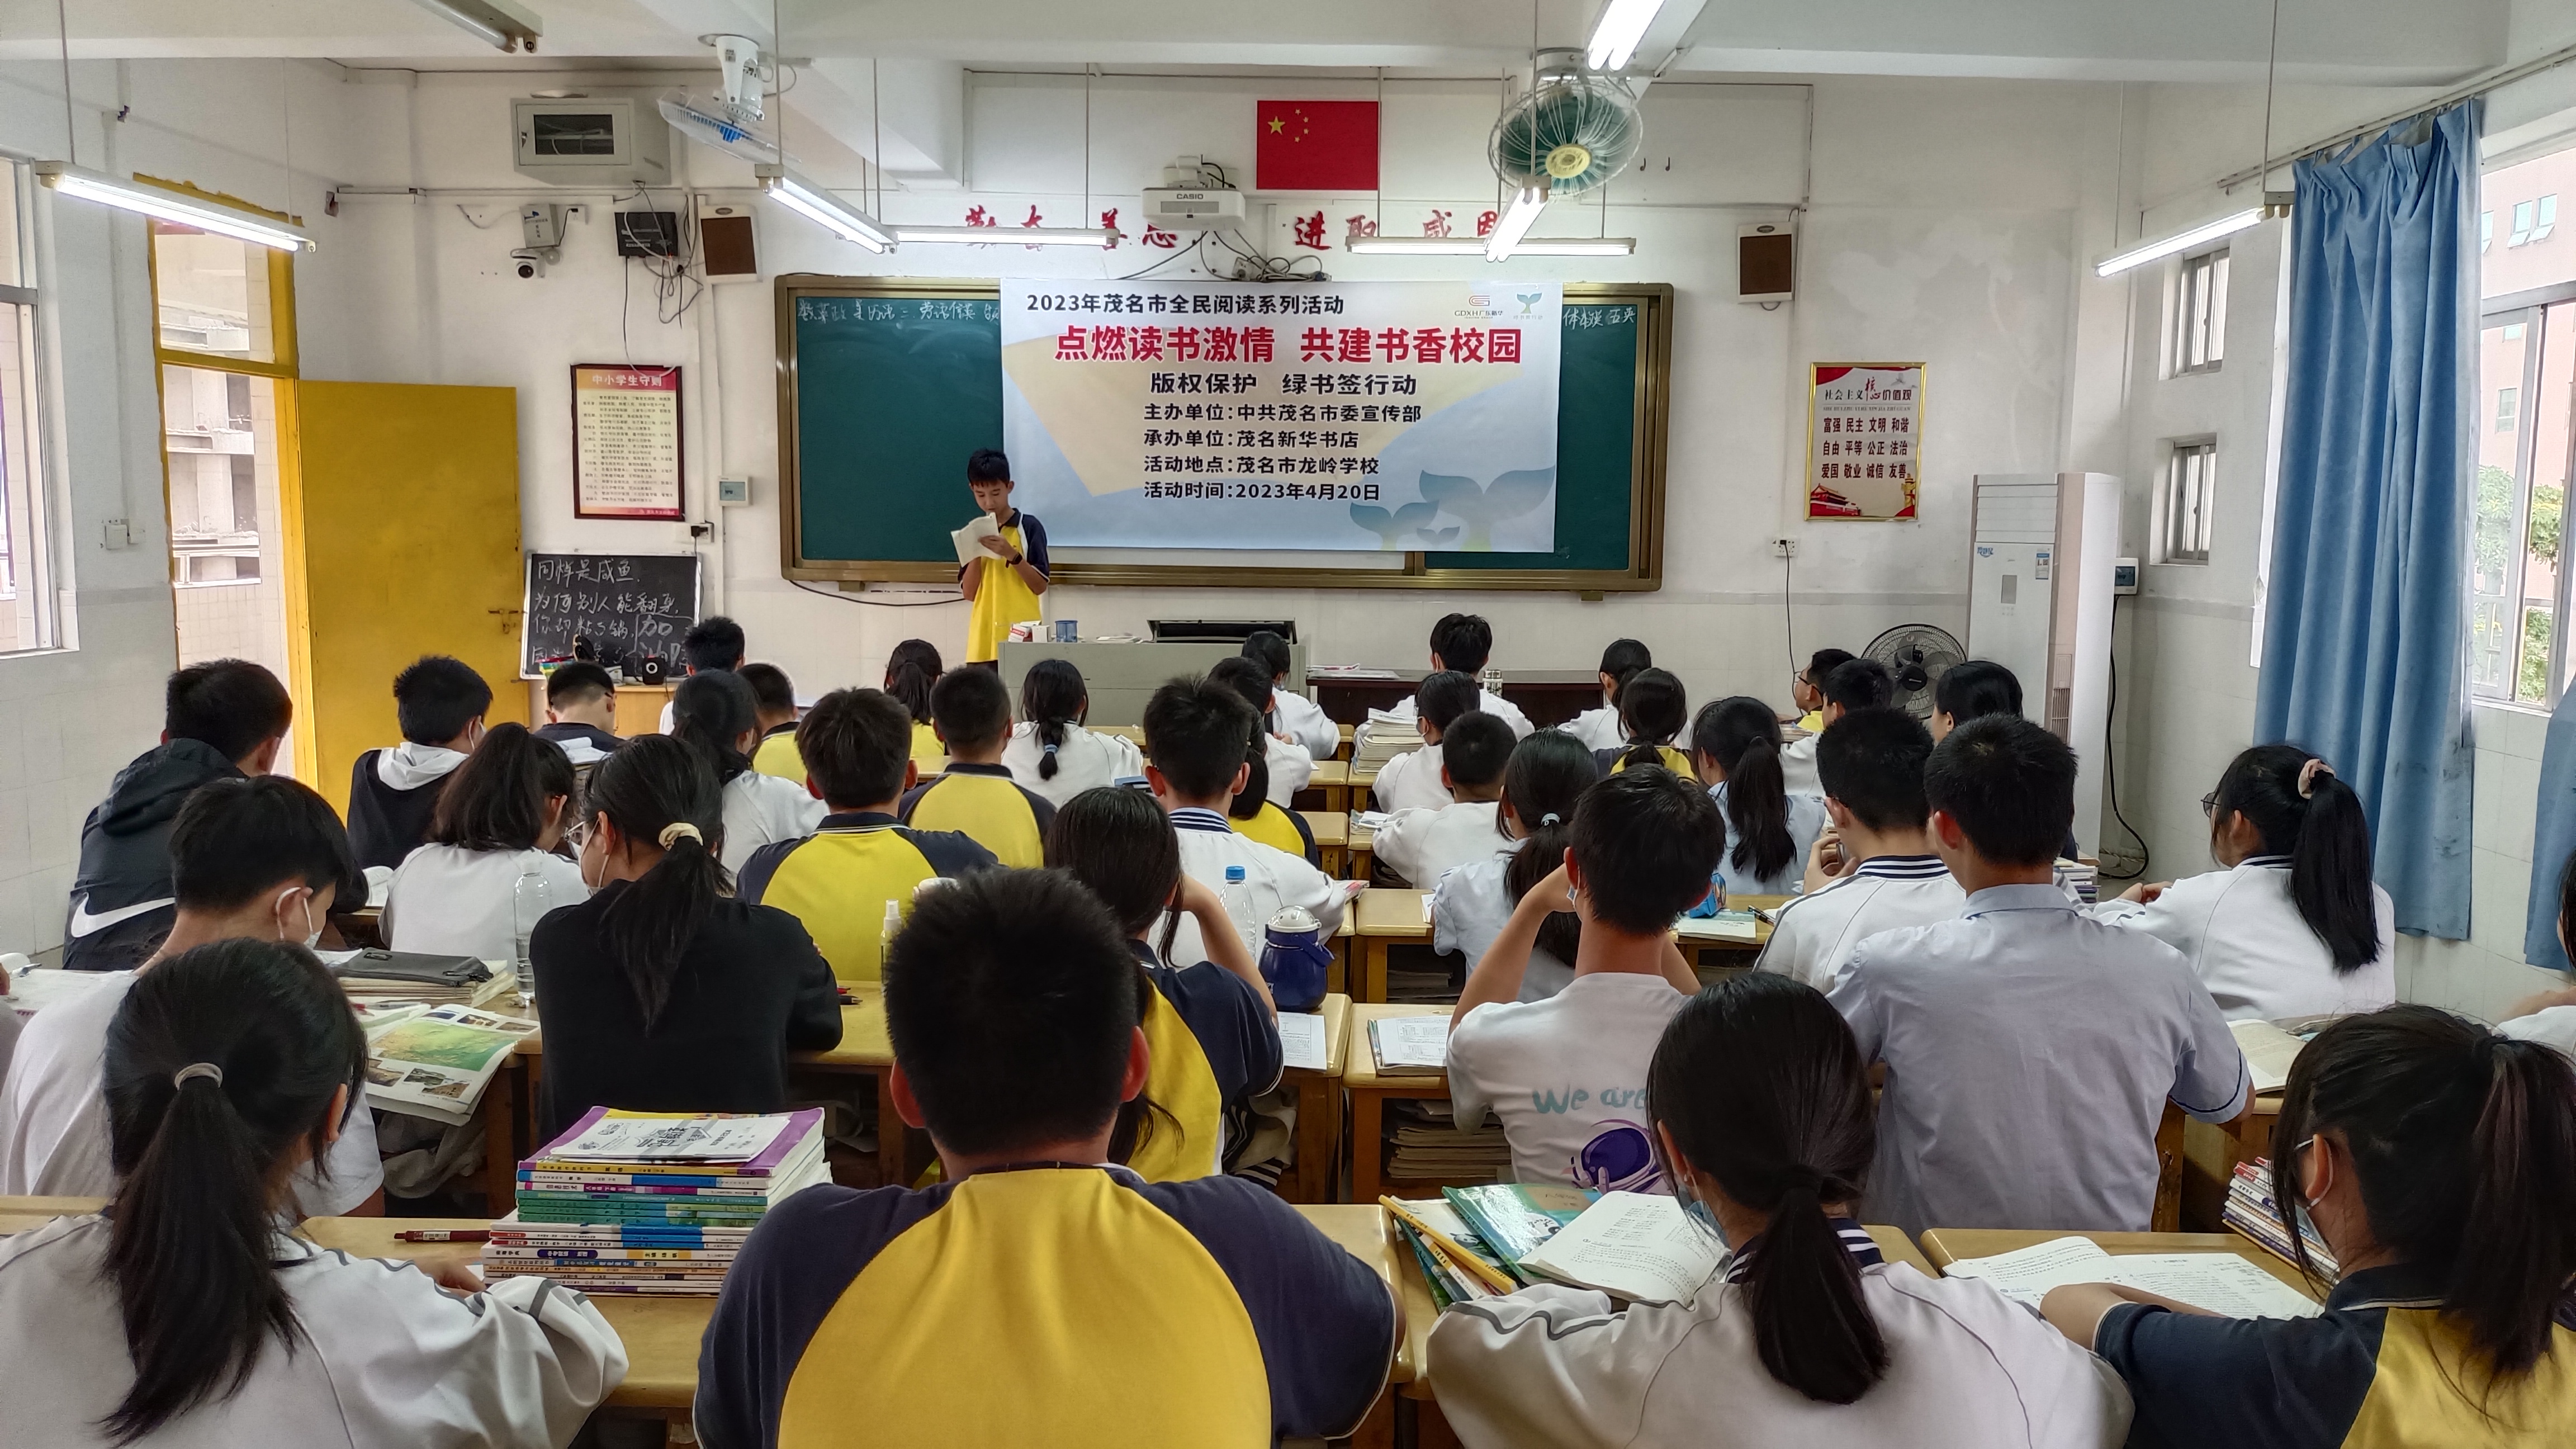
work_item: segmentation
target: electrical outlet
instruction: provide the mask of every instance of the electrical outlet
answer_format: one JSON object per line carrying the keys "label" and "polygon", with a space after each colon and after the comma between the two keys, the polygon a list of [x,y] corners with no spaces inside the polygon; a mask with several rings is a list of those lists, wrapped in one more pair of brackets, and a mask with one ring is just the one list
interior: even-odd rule
{"label": "electrical outlet", "polygon": [[1797,541],[1793,538],[1783,536],[1770,539],[1770,552],[1774,557],[1793,558],[1797,551]]}
{"label": "electrical outlet", "polygon": [[564,217],[567,223],[576,222],[587,224],[590,219],[590,210],[588,204],[576,203],[569,203],[564,206]]}

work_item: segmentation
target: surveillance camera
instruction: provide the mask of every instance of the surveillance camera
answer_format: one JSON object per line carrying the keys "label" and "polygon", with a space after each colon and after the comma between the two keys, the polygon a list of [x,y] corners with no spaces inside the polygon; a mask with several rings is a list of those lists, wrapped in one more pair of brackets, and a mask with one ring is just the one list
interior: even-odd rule
{"label": "surveillance camera", "polygon": [[544,249],[517,249],[511,253],[515,265],[516,275],[522,279],[538,279],[544,276],[548,258],[544,254]]}

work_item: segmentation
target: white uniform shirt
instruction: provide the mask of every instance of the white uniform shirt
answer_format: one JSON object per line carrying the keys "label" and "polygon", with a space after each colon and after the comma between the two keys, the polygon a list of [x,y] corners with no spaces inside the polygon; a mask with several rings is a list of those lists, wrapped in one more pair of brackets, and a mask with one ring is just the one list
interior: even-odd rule
{"label": "white uniform shirt", "polygon": [[1605,700],[1602,706],[1583,712],[1559,728],[1580,740],[1588,750],[1618,749],[1627,743],[1626,732],[1617,710]]}
{"label": "white uniform shirt", "polygon": [[2538,1042],[2551,1046],[2572,1058],[2576,1058],[2576,1004],[2545,1008],[2538,1012],[2501,1023],[2494,1029],[2507,1037]]}
{"label": "white uniform shirt", "polygon": [[[1438,877],[1431,904],[1434,950],[1442,954],[1462,953],[1471,969],[1485,955],[1508,922],[1517,903],[1505,886],[1509,864],[1524,842],[1508,842],[1496,856],[1456,866]],[[1572,967],[1543,950],[1533,948],[1517,999],[1523,1002],[1543,1001],[1557,994],[1572,978]]]}
{"label": "white uniform shirt", "polygon": [[1372,855],[1418,888],[1434,887],[1449,869],[1478,860],[1509,856],[1517,843],[1502,834],[1498,824],[1499,802],[1459,802],[1437,810],[1409,809],[1401,811],[1373,834]]}
{"label": "white uniform shirt", "polygon": [[1489,1106],[1501,1122],[1510,1150],[1515,1181],[1643,1192],[1666,1191],[1655,1160],[1645,1101],[1646,1073],[1665,1026],[1688,1000],[1659,974],[1597,972],[1576,977],[1547,1001],[1480,1004],[1455,1026],[1448,1041],[1447,1078],[1455,1122],[1469,1129],[1481,1123]]}
{"label": "white uniform shirt", "polygon": [[[509,1277],[470,1297],[449,1292],[408,1261],[355,1258],[280,1235],[274,1255],[296,1319],[291,1346],[271,1338],[239,1392],[181,1414],[148,1437],[155,1449],[348,1449],[395,1444],[425,1448],[565,1444],[624,1377],[629,1363],[620,1337],[585,1296],[543,1277]],[[105,1217],[63,1218],[0,1243],[0,1353],[9,1365],[7,1442],[61,1449],[102,1449],[114,1442],[98,1425],[133,1384],[117,1295],[102,1279],[110,1230]]]}
{"label": "white uniform shirt", "polygon": [[1340,736],[1338,724],[1327,716],[1320,705],[1289,689],[1274,686],[1272,715],[1268,728],[1288,735],[1317,761],[1334,758],[1339,752]]}
{"label": "white uniform shirt", "polygon": [[1831,990],[1843,963],[1862,940],[1881,931],[1957,918],[1965,906],[1965,893],[1937,856],[1879,856],[1862,863],[1853,874],[1792,900],[1776,914],[1772,936],[1757,960],[1756,968],[1788,975],[1820,990]]}
{"label": "white uniform shirt", "polygon": [[1731,895],[1793,895],[1802,891],[1805,866],[1817,838],[1831,823],[1821,796],[1792,792],[1786,796],[1786,823],[1795,850],[1788,862],[1772,875],[1762,876],[1736,866],[1733,857],[1740,835],[1732,818],[1725,816],[1727,783],[1721,781],[1709,787],[1709,794],[1717,803],[1727,828],[1727,839],[1717,875]]}
{"label": "white uniform shirt", "polygon": [[1418,749],[1390,759],[1375,778],[1371,794],[1380,811],[1393,812],[1408,809],[1442,809],[1454,802],[1452,795],[1442,781],[1443,765],[1441,745],[1427,744]]}
{"label": "white uniform shirt", "polygon": [[1143,776],[1144,764],[1139,746],[1123,736],[1094,732],[1077,725],[1067,725],[1057,755],[1057,771],[1052,779],[1040,778],[1039,767],[1044,757],[1044,745],[1033,722],[1015,725],[1001,759],[1017,783],[1061,808],[1087,789],[1109,786],[1118,778]]}
{"label": "white uniform shirt", "polygon": [[1702,1287],[1690,1307],[1637,1304],[1620,1313],[1603,1293],[1551,1285],[1464,1303],[1441,1315],[1429,1338],[1427,1371],[1444,1413],[1463,1441],[1480,1449],[2020,1449],[2113,1449],[2124,1441],[2132,1414],[2130,1395],[2110,1367],[1977,1279],[1929,1279],[1910,1266],[1885,1264],[1856,1223],[1840,1222],[1846,1246],[1860,1262],[1861,1295],[1888,1349],[1887,1373],[1849,1406],[1813,1401],[1773,1378],[1761,1362],[1742,1288],[1721,1280]]}
{"label": "white uniform shirt", "polygon": [[803,784],[747,769],[725,785],[722,795],[724,838],[719,858],[728,871],[738,871],[759,848],[778,841],[800,839],[817,831],[828,810],[824,802],[814,797]]}
{"label": "white uniform shirt", "polygon": [[[107,1107],[102,1088],[106,1032],[138,973],[103,973],[100,984],[85,994],[44,1009],[26,1024],[0,1091],[0,1195],[108,1197],[115,1191]],[[296,1172],[296,1202],[307,1216],[339,1216],[364,1203],[383,1182],[372,1116],[361,1088],[338,1137],[326,1153],[327,1179],[316,1180],[310,1164]]]}
{"label": "white uniform shirt", "polygon": [[1888,1064],[1864,1218],[1917,1234],[1934,1227],[2140,1232],[2149,1228],[2159,1169],[2155,1138],[2167,1099],[2193,1117],[2220,1124],[2239,1114],[2253,1090],[2247,1068],[2224,1018],[2179,953],[2152,937],[2092,920],[2055,885],[2000,885],[1970,895],[1959,919],[1872,935],[1850,956],[1829,998],[1851,1025],[1864,1058]]}
{"label": "white uniform shirt", "polygon": [[1810,795],[1821,797],[1823,793],[1815,761],[1816,750],[1821,731],[1787,741],[1779,752],[1786,790],[1793,796]]}
{"label": "white uniform shirt", "polygon": [[537,849],[480,851],[430,843],[413,850],[394,873],[381,922],[390,948],[398,951],[469,956],[488,961],[516,962],[520,941],[548,911],[586,901],[589,893],[578,862]]}
{"label": "white uniform shirt", "polygon": [[[1235,832],[1221,812],[1193,807],[1171,812],[1185,874],[1226,895],[1225,867],[1242,864],[1247,874],[1242,888],[1252,904],[1253,920],[1233,923],[1258,941],[1260,928],[1279,911],[1290,906],[1302,907],[1316,918],[1327,941],[1340,927],[1344,909],[1344,888],[1301,858]],[[1194,918],[1183,914],[1168,959],[1195,963],[1209,959]],[[1148,941],[1159,946],[1164,926],[1159,920],[1148,932]]]}
{"label": "white uniform shirt", "polygon": [[1262,738],[1265,749],[1265,764],[1268,776],[1267,800],[1287,810],[1293,795],[1306,787],[1314,772],[1314,759],[1305,748],[1264,733]]}
{"label": "white uniform shirt", "polygon": [[[1512,728],[1516,738],[1526,738],[1534,728],[1525,713],[1498,694],[1480,687],[1477,709],[1504,719]],[[1407,695],[1393,709],[1383,712],[1392,718],[1390,724],[1412,725],[1418,717],[1418,704],[1415,696]]]}
{"label": "white uniform shirt", "polygon": [[2371,885],[2380,955],[2347,974],[2338,974],[2327,946],[2299,914],[2291,892],[2290,858],[2256,855],[2225,871],[2213,871],[2171,883],[2152,904],[2107,900],[2095,909],[2097,918],[2149,933],[2181,951],[2229,1019],[2270,1021],[2374,1011],[2395,1002],[2393,904],[2384,889]]}

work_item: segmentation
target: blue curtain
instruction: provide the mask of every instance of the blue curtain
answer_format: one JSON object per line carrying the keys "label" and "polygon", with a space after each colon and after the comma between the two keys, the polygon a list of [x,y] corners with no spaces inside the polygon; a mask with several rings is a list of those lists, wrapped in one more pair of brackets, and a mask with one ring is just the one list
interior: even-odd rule
{"label": "blue curtain", "polygon": [[2479,295],[2476,233],[2479,103],[2469,101],[2296,166],[2290,342],[2255,738],[2296,741],[2328,760],[2359,795],[2373,820],[2376,876],[2393,897],[2399,930],[2463,940],[2470,925],[2472,769],[2465,670]]}

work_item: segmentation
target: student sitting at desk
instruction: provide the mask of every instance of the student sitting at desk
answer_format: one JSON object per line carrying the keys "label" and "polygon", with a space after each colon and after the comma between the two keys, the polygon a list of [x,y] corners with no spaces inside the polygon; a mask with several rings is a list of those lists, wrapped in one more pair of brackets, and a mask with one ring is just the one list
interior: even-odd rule
{"label": "student sitting at desk", "polygon": [[[1462,954],[1470,968],[1486,955],[1528,890],[1561,864],[1576,803],[1597,780],[1589,753],[1571,733],[1542,729],[1517,744],[1505,769],[1497,823],[1502,840],[1493,856],[1461,864],[1439,875],[1430,906],[1434,950],[1443,955]],[[1571,978],[1579,924],[1570,911],[1556,910],[1541,924],[1516,999],[1527,1003],[1553,997]]]}
{"label": "student sitting at desk", "polygon": [[[1236,886],[1249,907],[1233,926],[1252,940],[1280,910],[1293,906],[1307,910],[1328,938],[1341,928],[1347,889],[1302,858],[1234,831],[1226,811],[1249,775],[1247,759],[1259,721],[1237,691],[1202,678],[1170,680],[1153,694],[1143,716],[1147,777],[1156,800],[1173,819],[1185,872],[1225,897],[1227,866],[1241,866],[1246,878]],[[1207,955],[1194,920],[1182,919],[1167,955],[1172,959],[1201,959]]]}
{"label": "student sitting at desk", "polygon": [[721,863],[728,872],[739,870],[763,846],[810,835],[827,811],[800,782],[792,782],[752,770],[749,755],[758,743],[757,709],[750,687],[731,671],[711,670],[689,676],[672,692],[676,723],[669,736],[695,749],[722,789]]}
{"label": "student sitting at desk", "polygon": [[[1817,764],[1834,828],[1835,872],[1828,874],[1811,860],[1803,892],[1777,912],[1771,938],[1756,961],[1756,969],[1788,975],[1820,990],[1831,990],[1839,967],[1861,941],[1880,931],[1956,918],[1964,907],[1965,894],[1929,842],[1923,775],[1934,744],[1924,726],[1900,710],[1860,710],[1844,717],[1818,741]],[[1823,857],[1827,847],[1821,842],[1812,854]]]}
{"label": "student sitting at desk", "polygon": [[[1218,1173],[1247,1137],[1251,1098],[1278,1085],[1283,1053],[1267,984],[1213,889],[1182,872],[1175,829],[1160,808],[1143,792],[1103,787],[1078,796],[1056,816],[1047,839],[1047,868],[1066,871],[1097,895],[1126,936],[1139,964],[1140,1025],[1150,1050],[1144,1094],[1123,1109],[1110,1160],[1122,1162],[1148,1181],[1178,1180]],[[1211,958],[1178,968],[1157,943],[1175,933],[1180,914],[1191,917]]]}
{"label": "student sitting at desk", "polygon": [[1441,738],[1440,781],[1456,803],[1435,809],[1411,808],[1397,812],[1374,832],[1373,858],[1419,889],[1431,889],[1451,867],[1508,853],[1511,843],[1499,824],[1504,775],[1516,745],[1507,723],[1478,711],[1470,711],[1451,722]]}
{"label": "student sitting at desk", "polygon": [[529,945],[545,1032],[538,1136],[550,1141],[594,1105],[646,1111],[768,1113],[784,1110],[787,1053],[837,1046],[843,1029],[833,972],[797,919],[781,909],[730,896],[717,852],[724,826],[723,793],[699,751],[666,736],[637,739],[593,772],[585,808],[591,813],[580,868],[596,894],[539,922]]}
{"label": "student sitting at desk", "polygon": [[[1434,624],[1429,642],[1431,668],[1435,672],[1457,672],[1477,681],[1487,666],[1493,644],[1492,628],[1481,616],[1449,613]],[[1483,690],[1479,685],[1480,700],[1468,706],[1502,718],[1513,727],[1516,739],[1528,736],[1533,728],[1525,713],[1494,691]],[[1398,724],[1409,720],[1417,710],[1418,696],[1401,701],[1391,713]]]}
{"label": "student sitting at desk", "polygon": [[1447,670],[1424,678],[1410,701],[1416,710],[1409,721],[1424,743],[1421,748],[1392,757],[1381,767],[1374,779],[1372,798],[1380,810],[1390,812],[1406,809],[1441,809],[1454,802],[1449,790],[1442,784],[1442,737],[1447,727],[1464,714],[1477,710],[1481,697],[1471,676]]}
{"label": "student sitting at desk", "polygon": [[1961,918],[1872,935],[1842,965],[1830,999],[1851,1024],[1866,1057],[1887,1063],[1878,1154],[1867,1199],[1870,1220],[1896,1224],[1912,1236],[1934,1227],[2138,1231],[2149,1228],[2160,1170],[2155,1138],[2167,1101],[2203,1122],[2228,1123],[2243,1113],[2253,1094],[2247,1067],[2223,1016],[2181,955],[2154,937],[2091,920],[2052,882],[2056,844],[2073,816],[2076,757],[2065,743],[2030,721],[1994,716],[1962,726],[1933,750],[1924,780],[1934,847],[1968,895]]}
{"label": "student sitting at desk", "polygon": [[1263,666],[1249,658],[1238,656],[1217,661],[1207,676],[1214,682],[1234,689],[1256,710],[1256,742],[1262,747],[1268,781],[1264,797],[1285,810],[1297,792],[1304,789],[1313,774],[1314,760],[1304,748],[1261,729],[1259,721],[1268,717],[1273,709],[1274,688]]}
{"label": "student sitting at desk", "polygon": [[778,665],[760,662],[747,663],[736,673],[752,691],[759,737],[757,747],[750,752],[754,770],[801,786],[806,773],[796,751],[795,732],[799,717],[793,682]]}
{"label": "student sitting at desk", "polygon": [[916,768],[908,757],[909,717],[890,695],[871,690],[838,690],[822,697],[799,725],[799,740],[810,783],[831,810],[812,835],[768,846],[754,854],[741,871],[736,888],[739,899],[778,907],[797,917],[844,984],[878,981],[884,941],[907,913],[922,881],[955,877],[995,866],[993,854],[961,833],[914,830],[897,822],[900,798],[914,781]]}
{"label": "student sitting at desk", "polygon": [[368,1113],[359,1101],[368,1048],[337,984],[307,953],[293,946],[237,938],[195,948],[158,965],[121,997],[105,1044],[103,1121],[113,1123],[114,1198],[107,1212],[63,1218],[0,1242],[0,1350],[9,1361],[8,1438],[63,1449],[130,1444],[397,1444],[433,1447],[567,1443],[626,1374],[627,1357],[617,1334],[588,1300],[544,1277],[500,1278],[488,1286],[460,1262],[369,1259],[324,1250],[285,1231],[298,1209],[294,1185],[316,1156],[334,1155]]}
{"label": "student sitting at desk", "polygon": [[1792,691],[1793,703],[1797,713],[1795,724],[1803,734],[1819,734],[1825,727],[1823,683],[1833,669],[1856,657],[1850,651],[1829,647],[1814,651],[1807,666],[1793,676]]}
{"label": "student sitting at desk", "polygon": [[2370,830],[2361,802],[2324,761],[2291,744],[2270,744],[2243,750],[2228,767],[2204,808],[2210,819],[2210,851],[2222,870],[2168,883],[2140,884],[2096,909],[2096,917],[2151,934],[2182,952],[2228,1018],[2272,1021],[2373,1011],[2395,1001],[2393,904],[2373,881]]}
{"label": "student sitting at desk", "polygon": [[1598,669],[1603,705],[1582,712],[1560,728],[1580,739],[1590,751],[1614,750],[1625,744],[1629,737],[1623,727],[1619,710],[1619,693],[1629,679],[1653,664],[1650,649],[1638,640],[1622,638],[1605,647]]}
{"label": "student sitting at desk", "polygon": [[[1490,1106],[1504,1128],[1516,1181],[1642,1192],[1668,1191],[1640,1109],[1655,1041],[1700,983],[1670,938],[1673,919],[1706,896],[1725,832],[1714,805],[1692,782],[1648,766],[1601,781],[1577,805],[1562,862],[1525,894],[1496,942],[1474,965],[1453,1014],[1446,1069],[1455,1121],[1479,1124]],[[1581,923],[1572,981],[1546,1001],[1519,1003],[1521,979],[1544,920],[1568,902]]]}
{"label": "student sitting at desk", "polygon": [[935,772],[944,762],[945,752],[934,727],[931,699],[937,681],[944,675],[944,667],[936,647],[921,638],[898,642],[888,659],[883,690],[904,706],[913,722],[910,757],[922,769]]}
{"label": "student sitting at desk", "polygon": [[391,949],[512,963],[521,960],[530,931],[550,911],[588,898],[578,863],[555,852],[577,809],[575,769],[563,750],[533,736],[523,726],[508,721],[490,730],[442,793],[427,844],[412,852],[394,874],[381,917],[384,938]]}
{"label": "student sitting at desk", "polygon": [[1659,1159],[1700,1229],[1734,1250],[1724,1270],[1686,1305],[1616,1304],[1605,1294],[1550,1284],[1457,1305],[1434,1326],[1427,1353],[1441,1409],[1463,1441],[1483,1449],[1702,1449],[1706,1446],[1834,1445],[1849,1449],[2113,1449],[2129,1425],[2129,1401],[2116,1376],[1982,1281],[1927,1277],[1909,1265],[1887,1263],[1854,1215],[1873,1157],[1873,1113],[1866,1065],[1845,1025],[1813,989],[1757,973],[1718,985],[1683,1004],[1653,1051],[1646,1099]]}
{"label": "student sitting at desk", "polygon": [[1686,691],[1676,676],[1658,669],[1644,668],[1632,676],[1622,688],[1620,711],[1621,745],[1594,750],[1596,765],[1604,775],[1620,772],[1631,764],[1658,764],[1687,779],[1697,779],[1692,756],[1672,744],[1690,722]]}
{"label": "student sitting at desk", "polygon": [[1248,750],[1243,783],[1226,808],[1229,827],[1251,839],[1300,858],[1320,869],[1322,857],[1312,829],[1301,813],[1285,809],[1268,798],[1267,742],[1258,737]]}
{"label": "student sitting at desk", "polygon": [[1222,1175],[1156,1185],[1109,1161],[1121,1106],[1145,1089],[1151,1054],[1139,1015],[1137,958],[1099,899],[1062,872],[988,872],[926,896],[886,963],[885,1011],[894,1051],[892,1101],[907,1123],[928,1128],[945,1180],[930,1189],[811,1187],[775,1206],[752,1233],[727,1277],[700,1351],[694,1424],[707,1449],[880,1444],[1252,1445],[1353,1432],[1380,1394],[1402,1335],[1400,1309],[1384,1281],[1263,1187]]}
{"label": "student sitting at desk", "polygon": [[392,687],[404,743],[393,748],[368,750],[359,756],[353,768],[347,816],[350,842],[361,867],[393,869],[426,839],[442,785],[480,740],[493,695],[487,683],[469,666],[450,656],[424,656],[399,672]]}
{"label": "student sitting at desk", "polygon": [[1035,661],[1024,676],[1021,691],[1021,723],[1013,726],[1001,758],[1014,781],[1058,807],[1087,790],[1143,775],[1141,749],[1125,736],[1089,731],[1085,726],[1088,707],[1087,685],[1079,669],[1071,660],[1052,658]]}
{"label": "student sitting at desk", "polygon": [[626,743],[616,732],[616,693],[614,679],[605,668],[595,663],[577,660],[558,665],[546,675],[547,721],[533,733],[558,745],[577,768],[593,765]]}
{"label": "student sitting at desk", "polygon": [[[683,635],[679,663],[683,666],[684,678],[712,672],[732,673],[740,668],[747,658],[747,637],[738,623],[725,616],[711,616],[694,625]],[[678,715],[675,689],[673,699],[665,703],[659,718],[659,733],[676,733]]]}
{"label": "student sitting at desk", "polygon": [[1007,638],[1013,625],[1042,618],[1040,598],[1049,588],[1050,562],[1046,532],[1038,519],[1012,506],[1014,486],[1008,457],[998,449],[984,448],[971,454],[965,467],[972,497],[985,514],[981,538],[991,557],[979,557],[959,566],[959,588],[971,606],[966,663],[991,665],[998,659],[998,644]]}
{"label": "student sitting at desk", "polygon": [[[2024,695],[2018,679],[2009,668],[1992,660],[1969,660],[1950,667],[1934,683],[1934,705],[1929,720],[1929,729],[1936,743],[1960,725],[1973,719],[1999,714],[2021,718]],[[2071,827],[2059,846],[2059,857],[2073,861],[2081,852]]]}
{"label": "student sitting at desk", "polygon": [[1875,660],[1847,659],[1822,677],[1817,688],[1822,698],[1819,729],[1787,743],[1780,752],[1785,788],[1793,795],[1819,795],[1821,791],[1814,764],[1820,734],[1844,714],[1852,710],[1888,707],[1894,698],[1893,673]]}
{"label": "student sitting at desk", "polygon": [[292,716],[292,702],[283,685],[262,666],[239,659],[219,659],[181,668],[167,678],[162,743],[127,764],[83,823],[61,964],[72,970],[124,970],[152,955],[170,930],[175,910],[169,842],[174,822],[188,796],[207,782],[270,773]]}
{"label": "student sitting at desk", "polygon": [[1788,792],[1781,769],[1782,733],[1769,705],[1750,696],[1735,696],[1703,706],[1692,727],[1692,749],[1698,774],[1726,820],[1728,841],[1718,874],[1729,895],[1788,895],[1800,890],[1805,859],[1829,818],[1820,796]]}
{"label": "student sitting at desk", "polygon": [[942,774],[915,785],[904,795],[900,812],[903,823],[921,830],[960,832],[982,845],[1007,867],[1033,868],[1042,863],[1044,834],[1056,808],[1053,802],[1016,782],[1003,759],[1010,737],[1010,705],[1007,690],[994,669],[963,669],[945,674],[933,691],[934,720],[948,753],[948,765]]}
{"label": "student sitting at desk", "polygon": [[1289,641],[1273,631],[1257,630],[1246,636],[1242,651],[1244,657],[1259,663],[1272,682],[1270,715],[1261,723],[1265,732],[1279,735],[1307,750],[1313,761],[1329,760],[1339,755],[1341,729],[1316,703],[1290,687],[1289,673],[1294,659]]}
{"label": "student sitting at desk", "polygon": [[2402,1005],[2328,1025],[2292,1063],[2276,1128],[2269,1189],[2302,1268],[2311,1272],[2302,1216],[2334,1255],[2341,1275],[2316,1318],[2247,1320],[2219,1317],[2148,1293],[2102,1284],[2060,1286],[2045,1297],[2045,1316],[2075,1342],[2091,1348],[2126,1380],[2137,1410],[2132,1445],[2260,1446],[2564,1444],[2576,1419],[2576,1238],[2567,1210],[2576,1197],[2576,1071],[2563,1056],[2423,1005]]}
{"label": "student sitting at desk", "polygon": [[[0,1089],[0,1195],[107,1196],[115,1190],[109,1115],[101,1090],[101,1065],[120,1004],[167,959],[206,944],[238,938],[309,945],[320,934],[336,899],[362,897],[365,886],[339,819],[320,795],[290,778],[217,780],[200,788],[181,810],[168,844],[178,905],[172,928],[156,954],[131,970],[109,973],[86,994],[42,1010],[26,1024]],[[381,1170],[374,1126],[361,1084],[340,1136],[321,1156],[321,1167],[299,1167],[292,1187],[300,1212],[318,1216],[381,1212]]]}

